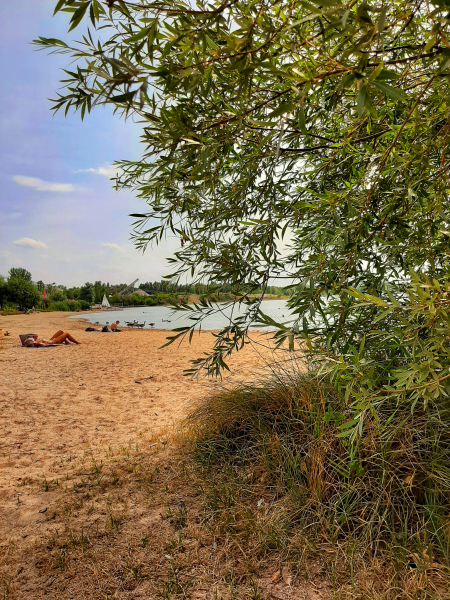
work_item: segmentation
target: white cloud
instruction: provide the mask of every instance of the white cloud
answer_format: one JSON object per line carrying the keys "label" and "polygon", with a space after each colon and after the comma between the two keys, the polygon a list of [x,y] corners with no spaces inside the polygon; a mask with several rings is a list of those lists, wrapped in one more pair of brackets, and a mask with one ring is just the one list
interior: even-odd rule
{"label": "white cloud", "polygon": [[76,189],[74,185],[66,183],[59,183],[47,182],[37,178],[19,175],[16,175],[11,178],[17,183],[22,186],[30,187],[39,191],[60,192],[74,192]]}
{"label": "white cloud", "polygon": [[102,245],[103,247],[112,249],[117,250],[121,252],[124,252],[124,249],[118,245],[113,243],[102,243]]}
{"label": "white cloud", "polygon": [[15,240],[13,243],[16,245],[35,248],[48,248],[48,247],[45,243],[37,241],[33,239],[24,237],[18,240]]}
{"label": "white cloud", "polygon": [[118,167],[113,165],[106,164],[96,168],[82,169],[73,172],[78,173],[92,173],[106,177],[110,178],[108,179],[114,178],[122,173],[122,169]]}

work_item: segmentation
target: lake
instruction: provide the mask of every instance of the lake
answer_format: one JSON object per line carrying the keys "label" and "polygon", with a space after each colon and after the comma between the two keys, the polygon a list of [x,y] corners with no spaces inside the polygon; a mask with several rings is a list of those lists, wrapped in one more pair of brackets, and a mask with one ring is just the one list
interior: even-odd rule
{"label": "lake", "polygon": [[[154,329],[171,329],[184,326],[190,326],[193,322],[188,317],[188,313],[174,311],[172,307],[164,306],[148,306],[144,307],[128,307],[121,310],[111,310],[71,316],[70,318],[83,318],[92,323],[98,322],[102,325],[120,320],[120,326],[126,327],[125,322],[131,322],[135,320],[140,323],[145,323],[145,329],[151,328],[149,323],[154,323]],[[202,323],[202,330],[219,330],[228,324],[231,313],[235,316],[242,315],[245,311],[238,306],[225,308],[223,304],[218,304],[219,312],[204,319]],[[273,319],[287,323],[291,321],[290,313],[285,300],[267,300],[262,302],[262,311]],[[254,329],[267,330],[272,329],[267,327],[258,326]]]}

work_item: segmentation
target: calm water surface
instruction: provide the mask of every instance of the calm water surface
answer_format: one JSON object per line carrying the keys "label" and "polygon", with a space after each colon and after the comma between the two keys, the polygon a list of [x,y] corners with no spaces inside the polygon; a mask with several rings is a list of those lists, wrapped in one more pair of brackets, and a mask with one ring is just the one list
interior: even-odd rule
{"label": "calm water surface", "polygon": [[[126,321],[131,322],[135,320],[139,323],[145,323],[145,329],[150,328],[150,323],[154,323],[154,329],[171,329],[179,327],[192,325],[193,321],[189,319],[189,313],[174,311],[172,307],[162,306],[152,307],[128,307],[120,311],[114,310],[95,312],[91,314],[77,315],[69,318],[83,318],[92,323],[98,322],[102,325],[120,320],[120,326],[126,326]],[[202,330],[219,330],[228,324],[231,313],[236,316],[243,314],[245,306],[239,309],[238,304],[234,307],[223,308],[223,305],[216,305],[221,310],[202,321]],[[268,300],[262,302],[262,311],[273,319],[287,323],[293,321],[285,300]],[[259,326],[254,329],[270,329]]]}

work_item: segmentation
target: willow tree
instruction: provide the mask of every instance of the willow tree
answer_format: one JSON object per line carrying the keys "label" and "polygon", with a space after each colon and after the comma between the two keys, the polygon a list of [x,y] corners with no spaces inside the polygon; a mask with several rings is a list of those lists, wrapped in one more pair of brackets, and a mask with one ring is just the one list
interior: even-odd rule
{"label": "willow tree", "polygon": [[[313,350],[329,358],[345,380],[359,379],[359,390],[376,386],[389,395],[392,366],[409,369],[423,339],[423,324],[432,312],[445,306],[450,213],[448,201],[449,133],[450,0],[377,0],[373,2],[324,0],[232,0],[187,2],[183,0],[59,0],[55,11],[71,12],[70,31],[80,25],[85,31],[79,43],[39,37],[36,45],[75,58],[62,83],[65,89],[54,101],[54,110],[79,110],[82,118],[97,105],[112,104],[119,114],[142,122],[143,157],[137,162],[125,160],[118,163],[117,189],[133,189],[148,207],[136,217],[133,236],[139,249],[158,242],[168,231],[178,235],[182,244],[171,260],[174,280],[188,278],[232,285],[246,308],[245,317],[236,318],[218,335],[213,353],[195,364],[216,372],[225,365],[224,358],[246,340],[249,325],[256,321],[276,326],[279,341],[289,335],[314,336]],[[277,324],[261,312],[260,301],[249,298],[251,291],[275,283],[294,288],[291,304],[294,321]],[[446,358],[439,368],[434,365],[401,390],[405,398],[421,382],[435,394],[444,391],[440,369],[450,365]],[[447,314],[432,322],[427,339],[441,336]],[[196,308],[193,328],[215,307],[206,303]],[[380,331],[370,334],[378,318]],[[425,295],[429,286],[435,286],[435,293]],[[415,291],[406,291],[411,281]]]}

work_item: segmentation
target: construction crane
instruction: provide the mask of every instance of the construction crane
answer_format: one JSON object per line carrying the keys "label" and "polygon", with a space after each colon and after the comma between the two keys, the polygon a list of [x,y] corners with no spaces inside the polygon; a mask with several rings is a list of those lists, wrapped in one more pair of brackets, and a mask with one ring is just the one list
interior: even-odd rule
{"label": "construction crane", "polygon": [[117,293],[121,296],[125,295],[130,289],[133,290],[135,285],[139,280],[140,279],[137,279],[134,281],[129,285],[124,288],[120,291]]}

